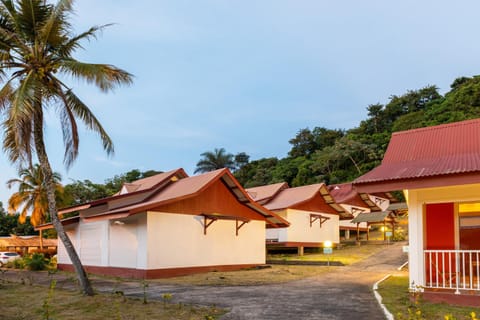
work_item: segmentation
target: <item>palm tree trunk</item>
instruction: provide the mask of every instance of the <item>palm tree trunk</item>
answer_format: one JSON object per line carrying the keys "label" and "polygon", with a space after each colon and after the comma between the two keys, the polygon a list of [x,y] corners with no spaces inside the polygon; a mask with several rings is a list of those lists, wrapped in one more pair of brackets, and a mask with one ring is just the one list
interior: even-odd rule
{"label": "palm tree trunk", "polygon": [[58,216],[58,212],[56,207],[55,192],[55,185],[53,177],[53,173],[50,165],[43,138],[43,112],[41,102],[37,102],[41,106],[36,106],[33,123],[34,129],[34,138],[35,148],[41,169],[45,178],[48,205],[49,211],[53,225],[57,232],[58,236],[62,242],[66,250],[78,277],[79,282],[81,286],[83,294],[91,296],[94,295],[93,289],[77,253],[71,241],[66,233],[62,224]]}

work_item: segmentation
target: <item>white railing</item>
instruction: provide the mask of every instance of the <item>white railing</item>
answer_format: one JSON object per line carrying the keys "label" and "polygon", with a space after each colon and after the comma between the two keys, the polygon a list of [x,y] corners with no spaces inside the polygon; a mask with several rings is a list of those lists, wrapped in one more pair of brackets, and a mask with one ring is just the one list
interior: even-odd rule
{"label": "white railing", "polygon": [[442,289],[454,289],[456,294],[460,294],[460,290],[471,290],[480,291],[480,250],[424,250],[425,272],[425,288]]}

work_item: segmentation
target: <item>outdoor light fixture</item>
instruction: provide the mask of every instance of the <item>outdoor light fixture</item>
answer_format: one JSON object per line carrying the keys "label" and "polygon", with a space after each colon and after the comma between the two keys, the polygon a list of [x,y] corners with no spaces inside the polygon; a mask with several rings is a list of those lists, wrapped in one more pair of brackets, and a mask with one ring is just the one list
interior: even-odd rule
{"label": "outdoor light fixture", "polygon": [[323,247],[326,248],[332,248],[332,241],[326,240],[328,241],[324,241],[323,243]]}
{"label": "outdoor light fixture", "polygon": [[116,221],[113,222],[114,225],[124,225],[125,223],[126,222],[116,220]]}
{"label": "outdoor light fixture", "polygon": [[330,256],[333,252],[332,245],[333,247],[333,245],[332,241],[328,240],[327,240],[323,242],[323,253],[327,255],[328,255],[327,264],[327,266],[330,266]]}

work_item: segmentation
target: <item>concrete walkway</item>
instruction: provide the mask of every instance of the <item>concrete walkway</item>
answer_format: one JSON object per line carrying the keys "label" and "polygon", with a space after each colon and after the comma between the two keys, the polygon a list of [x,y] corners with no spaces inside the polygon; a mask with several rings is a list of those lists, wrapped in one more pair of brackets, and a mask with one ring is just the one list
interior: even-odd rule
{"label": "concrete walkway", "polygon": [[[400,242],[389,246],[385,246],[385,249],[365,260],[349,266],[341,267],[332,267],[332,272],[324,273],[311,278],[279,284],[256,286],[228,286],[224,287],[169,285],[150,282],[148,289],[148,298],[161,300],[163,294],[172,294],[172,302],[197,305],[214,306],[228,309],[231,311],[220,319],[225,320],[258,319],[292,320],[313,319],[330,320],[361,319],[376,320],[386,319],[372,292],[372,285],[389,273],[398,273],[397,268],[407,260],[406,254],[402,252],[402,247],[405,243]],[[143,291],[137,282],[121,282],[93,279],[93,285],[97,291],[111,293],[115,290],[121,290],[127,296],[143,297]],[[63,275],[63,280],[59,277],[57,286],[67,288],[72,286],[71,278],[68,282]],[[13,271],[7,271],[3,278],[9,278],[15,275]],[[43,279],[38,279],[37,274],[34,282],[39,283]],[[46,284],[50,281],[50,277],[44,276]],[[28,281],[27,273],[23,273],[24,280]]]}

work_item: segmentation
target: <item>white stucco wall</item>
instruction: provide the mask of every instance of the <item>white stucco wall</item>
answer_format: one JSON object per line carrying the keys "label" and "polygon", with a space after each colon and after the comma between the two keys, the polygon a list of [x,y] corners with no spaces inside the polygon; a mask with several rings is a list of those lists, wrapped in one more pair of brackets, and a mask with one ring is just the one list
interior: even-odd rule
{"label": "white stucco wall", "polygon": [[[424,262],[424,257],[423,253],[424,247],[424,215],[423,208],[424,204],[452,202],[456,203],[461,202],[465,202],[480,201],[480,184],[474,184],[470,185],[466,185],[449,187],[409,190],[405,192],[409,210],[409,269],[410,285],[425,285]],[[459,241],[457,238],[457,245]]]}
{"label": "white stucco wall", "polygon": [[265,264],[265,222],[252,220],[240,229],[237,237],[235,233],[235,221],[227,220],[217,220],[209,226],[205,236],[203,225],[204,221],[202,216],[148,212],[147,221],[147,232],[148,236],[147,245],[147,269],[225,265],[250,264]]}
{"label": "white stucco wall", "polygon": [[287,228],[283,228],[277,229],[278,237],[278,242],[312,242],[319,243],[328,240],[339,244],[339,216],[325,213],[313,213],[316,214],[320,214],[323,216],[331,218],[324,222],[320,228],[320,223],[317,219],[310,228],[310,217],[311,211],[307,211],[291,209],[287,209],[286,211],[283,211],[281,215],[285,217],[290,222],[290,226]]}
{"label": "white stucco wall", "polygon": [[[251,221],[240,228],[238,236],[235,235],[235,221],[227,220],[219,220],[211,224],[207,230],[207,235],[203,235],[203,216],[150,212],[139,214],[127,219],[122,219],[120,224],[109,220],[87,223],[83,222],[76,226],[69,228],[68,233],[71,238],[83,264],[87,266],[101,266],[144,269],[155,269],[183,267],[248,264],[265,264],[265,221]],[[62,244],[58,246],[58,263],[71,263]]]}

